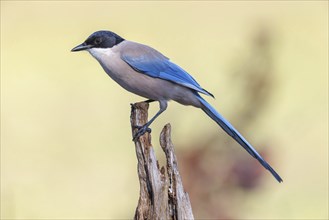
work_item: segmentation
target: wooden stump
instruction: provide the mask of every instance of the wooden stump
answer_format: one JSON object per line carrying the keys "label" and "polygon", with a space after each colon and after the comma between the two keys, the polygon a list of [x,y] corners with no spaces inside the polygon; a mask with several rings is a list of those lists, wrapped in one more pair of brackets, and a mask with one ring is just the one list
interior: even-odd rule
{"label": "wooden stump", "polygon": [[[160,135],[160,144],[166,156],[166,168],[160,167],[156,158],[154,150],[151,143],[151,135],[147,132],[135,141],[136,154],[138,162],[138,176],[140,184],[140,195],[134,218],[138,220],[149,220],[158,219],[173,220],[194,219],[188,194],[184,190],[181,178],[178,169],[177,159],[174,152],[174,147],[171,138],[171,127],[168,123],[163,129]],[[133,137],[137,130],[134,126],[143,126],[147,121],[149,104],[144,102],[131,104],[131,123]]]}

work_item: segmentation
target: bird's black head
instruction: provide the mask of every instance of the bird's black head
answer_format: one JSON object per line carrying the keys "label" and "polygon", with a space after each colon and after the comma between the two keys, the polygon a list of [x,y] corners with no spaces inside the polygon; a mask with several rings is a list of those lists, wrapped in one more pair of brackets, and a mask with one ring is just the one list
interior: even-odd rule
{"label": "bird's black head", "polygon": [[71,50],[73,52],[85,50],[93,48],[111,48],[116,45],[124,41],[124,39],[118,35],[110,31],[97,31],[91,35],[81,44],[75,47]]}

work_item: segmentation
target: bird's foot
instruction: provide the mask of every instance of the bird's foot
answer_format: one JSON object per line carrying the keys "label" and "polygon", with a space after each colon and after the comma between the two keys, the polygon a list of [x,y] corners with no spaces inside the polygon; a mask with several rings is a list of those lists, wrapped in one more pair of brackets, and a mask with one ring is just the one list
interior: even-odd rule
{"label": "bird's foot", "polygon": [[151,133],[151,129],[146,125],[142,126],[135,126],[133,127],[138,129],[138,130],[134,136],[133,139],[133,141],[135,141],[141,136],[146,133],[146,132]]}

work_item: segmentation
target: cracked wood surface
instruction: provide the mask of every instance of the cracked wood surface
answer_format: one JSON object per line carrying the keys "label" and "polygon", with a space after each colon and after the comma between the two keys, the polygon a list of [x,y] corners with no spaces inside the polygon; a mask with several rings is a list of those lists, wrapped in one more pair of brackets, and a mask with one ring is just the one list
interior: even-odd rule
{"label": "cracked wood surface", "polygon": [[[138,163],[138,167],[137,167],[140,186],[140,195],[134,218],[138,220],[151,219],[149,220],[158,219],[175,220],[194,219],[188,194],[184,190],[181,178],[178,169],[177,159],[174,152],[174,147],[171,138],[171,127],[168,123],[163,129],[160,135],[160,145],[166,156],[166,167],[160,167],[156,158],[154,150],[151,143],[151,135],[146,133],[136,140],[134,141]],[[144,102],[132,104],[131,117],[132,134],[134,135],[138,130],[134,127],[144,125],[147,121],[149,104]]]}

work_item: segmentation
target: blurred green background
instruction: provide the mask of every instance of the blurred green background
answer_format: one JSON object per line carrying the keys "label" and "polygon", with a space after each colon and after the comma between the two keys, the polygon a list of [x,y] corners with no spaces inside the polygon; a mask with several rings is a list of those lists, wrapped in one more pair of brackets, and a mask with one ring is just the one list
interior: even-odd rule
{"label": "blurred green background", "polygon": [[[84,41],[92,32],[103,29],[111,30],[128,39],[149,45],[159,50],[193,75],[201,85],[215,95],[217,99],[209,101],[246,136],[266,157],[285,181],[279,185],[268,173],[257,164],[249,172],[259,168],[257,186],[250,191],[236,185],[232,186],[231,171],[224,176],[231,180],[222,182],[226,167],[244,167],[253,159],[229,139],[202,111],[171,102],[167,111],[152,125],[153,143],[158,156],[162,158],[158,142],[159,133],[164,124],[170,122],[173,128],[173,139],[182,169],[183,181],[189,193],[196,218],[269,219],[328,219],[328,1],[246,1],[176,2],[48,1],[1,1],[1,219],[123,219],[132,218],[137,204],[139,189],[136,169],[137,165],[129,122],[130,104],[144,99],[124,91],[107,76],[96,61],[87,53],[71,53],[70,49]],[[183,155],[209,148],[200,145],[215,145],[210,152],[218,152],[210,160],[203,160],[203,169],[208,170],[220,163],[218,174],[211,171],[212,176],[219,177],[221,185],[192,169]],[[158,104],[152,104],[150,115],[158,110]],[[193,192],[202,188],[205,198]],[[198,180],[205,180],[201,185],[192,185]]]}

